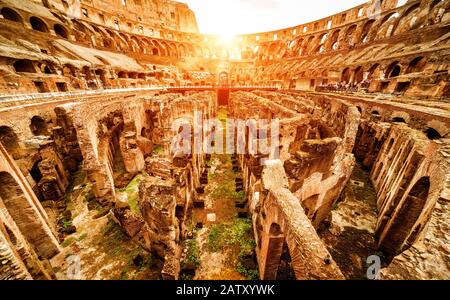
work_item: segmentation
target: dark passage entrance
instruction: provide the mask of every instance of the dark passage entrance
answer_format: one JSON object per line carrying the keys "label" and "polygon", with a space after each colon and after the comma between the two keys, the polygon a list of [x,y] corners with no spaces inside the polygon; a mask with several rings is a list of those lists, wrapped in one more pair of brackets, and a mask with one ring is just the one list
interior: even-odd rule
{"label": "dark passage entrance", "polygon": [[229,89],[218,89],[217,95],[218,99],[218,105],[221,106],[227,106],[229,101],[229,96],[230,92]]}

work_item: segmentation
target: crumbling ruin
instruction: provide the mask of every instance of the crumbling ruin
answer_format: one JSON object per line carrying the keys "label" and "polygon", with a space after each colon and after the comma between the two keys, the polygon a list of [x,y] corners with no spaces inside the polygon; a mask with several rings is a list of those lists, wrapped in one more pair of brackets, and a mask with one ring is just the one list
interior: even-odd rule
{"label": "crumbling ruin", "polygon": [[[450,2],[445,0],[375,0],[321,20],[271,32],[238,36],[233,45],[222,45],[217,36],[199,34],[194,13],[184,4],[166,0],[150,1],[0,0],[0,279],[246,279],[365,279],[370,257],[380,257],[381,264],[376,279],[450,279],[450,193],[450,116],[449,112]],[[278,126],[250,127],[249,122],[265,120]],[[228,120],[243,120],[244,127],[230,127]]]}

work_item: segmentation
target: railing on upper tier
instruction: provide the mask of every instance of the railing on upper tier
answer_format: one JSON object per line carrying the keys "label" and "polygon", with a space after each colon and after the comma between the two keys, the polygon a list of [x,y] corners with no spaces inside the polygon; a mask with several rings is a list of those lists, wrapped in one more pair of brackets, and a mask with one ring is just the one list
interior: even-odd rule
{"label": "railing on upper tier", "polygon": [[33,93],[25,94],[24,93],[18,94],[6,94],[0,95],[0,102],[23,101],[39,99],[48,99],[60,97],[68,97],[87,96],[105,94],[110,94],[143,91],[156,91],[191,90],[215,90],[220,89],[243,90],[279,90],[280,88],[271,86],[251,85],[220,85],[188,86],[184,85],[176,86],[169,86],[165,85],[163,86],[155,86],[135,88],[109,88],[93,90],[84,90],[64,92]]}

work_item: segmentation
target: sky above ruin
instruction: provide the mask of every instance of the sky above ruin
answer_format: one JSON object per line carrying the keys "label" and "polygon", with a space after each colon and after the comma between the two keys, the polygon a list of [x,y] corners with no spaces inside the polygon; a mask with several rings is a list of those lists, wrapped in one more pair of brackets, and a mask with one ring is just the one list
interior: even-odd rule
{"label": "sky above ruin", "polygon": [[206,34],[216,34],[228,37],[238,34],[253,33],[275,30],[293,26],[305,23],[326,17],[369,1],[367,0],[179,0],[177,1],[187,3],[196,15],[200,32]]}

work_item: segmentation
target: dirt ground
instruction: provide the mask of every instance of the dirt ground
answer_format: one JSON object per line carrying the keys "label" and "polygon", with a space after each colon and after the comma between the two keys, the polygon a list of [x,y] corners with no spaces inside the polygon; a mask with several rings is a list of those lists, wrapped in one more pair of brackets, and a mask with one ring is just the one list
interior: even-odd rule
{"label": "dirt ground", "polygon": [[332,212],[332,222],[330,227],[319,231],[319,234],[327,246],[330,253],[347,279],[361,280],[366,279],[367,266],[366,263],[368,257],[372,255],[382,255],[376,251],[376,243],[373,236],[375,229],[377,219],[376,202],[376,194],[369,177],[369,172],[365,170],[358,164],[355,167],[350,180],[342,196],[343,201],[338,203]]}
{"label": "dirt ground", "polygon": [[[201,280],[243,280],[247,278],[236,271],[236,265],[238,260],[239,250],[234,247],[227,247],[216,252],[209,249],[207,242],[208,236],[213,225],[218,224],[227,224],[232,222],[237,216],[234,199],[232,196],[235,188],[234,180],[236,176],[232,169],[231,161],[231,157],[227,155],[213,155],[211,162],[211,167],[208,175],[209,180],[204,193],[205,209],[198,208],[194,209],[193,216],[193,224],[200,222],[204,224],[203,228],[198,230],[196,239],[199,246],[199,255],[200,265],[196,271],[194,279]],[[216,222],[207,222],[207,214],[216,214]]]}
{"label": "dirt ground", "polygon": [[[68,209],[72,212],[72,224],[76,226],[77,231],[66,237],[62,244],[62,252],[52,258],[51,263],[58,279],[89,280],[98,280],[159,279],[162,262],[155,259],[146,251],[127,237],[120,227],[110,219],[109,215],[98,218],[99,211],[95,209],[89,211],[87,199],[89,188],[82,173],[77,173],[72,191],[67,196]],[[139,256],[144,259],[135,258]]]}

